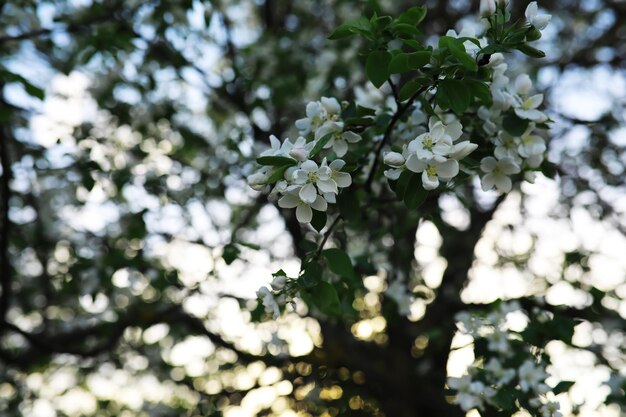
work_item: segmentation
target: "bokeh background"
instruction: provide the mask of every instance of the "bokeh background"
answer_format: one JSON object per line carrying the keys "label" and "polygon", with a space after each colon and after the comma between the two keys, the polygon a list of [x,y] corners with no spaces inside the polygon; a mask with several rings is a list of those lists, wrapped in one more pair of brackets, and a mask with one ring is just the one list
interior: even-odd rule
{"label": "bokeh background", "polygon": [[[358,260],[367,289],[354,300],[360,315],[347,322],[306,315],[303,306],[276,321],[255,322],[255,291],[280,268],[295,277],[304,249],[293,243],[316,236],[300,226],[294,217],[245,185],[256,155],[269,144],[269,135],[295,137],[294,120],[303,116],[305,103],[326,95],[382,107],[387,96],[366,81],[359,41],[330,42],[327,38],[339,23],[375,12],[394,14],[416,4],[408,1],[275,0],[169,1],[10,0],[0,3],[0,285],[0,414],[4,416],[339,416],[463,415],[440,392],[447,375],[460,375],[472,358],[471,341],[455,338],[453,315],[465,306],[541,294],[549,305],[567,304],[579,320],[571,346],[558,341],[549,346],[553,378],[577,380],[570,394],[560,396],[564,415],[624,416],[624,376],[626,372],[626,197],[624,179],[626,160],[626,2],[621,0],[541,0],[540,7],[554,16],[538,45],[548,56],[537,61],[513,54],[510,68],[533,77],[552,119],[548,158],[554,165],[556,179],[540,177],[519,187],[491,211],[495,195],[466,190],[478,209],[468,209],[455,196],[443,195],[433,204],[438,214],[419,224],[407,213],[403,241],[387,234],[386,229],[397,220],[386,206],[364,208],[369,233],[338,235],[338,242],[351,242],[352,253],[370,253],[374,259]],[[430,10],[422,28],[430,43],[448,30],[476,20],[478,1],[425,1]],[[402,268],[419,293],[407,318],[399,317],[385,295],[386,279],[381,267]],[[463,305],[434,303],[433,296],[445,292],[459,294]],[[514,0],[512,14],[521,18],[527,2]],[[463,272],[461,281],[444,278],[452,272]]]}

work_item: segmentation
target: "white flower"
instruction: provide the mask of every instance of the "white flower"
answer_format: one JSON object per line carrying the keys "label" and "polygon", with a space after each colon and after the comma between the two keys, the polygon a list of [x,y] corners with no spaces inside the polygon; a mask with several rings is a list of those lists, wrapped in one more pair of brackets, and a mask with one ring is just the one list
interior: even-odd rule
{"label": "white flower", "polygon": [[[312,184],[308,184],[300,190],[300,193],[290,192],[284,195],[278,202],[279,207],[286,208],[296,208],[296,217],[299,222],[304,223],[309,223],[312,219],[312,208],[318,211],[327,211],[327,201],[316,193]],[[308,186],[312,186],[303,193],[307,201],[304,201],[300,195],[303,194],[302,190]],[[312,202],[307,202],[312,200]]]}
{"label": "white flower", "polygon": [[546,120],[547,118],[544,113],[538,110],[537,109],[543,100],[543,94],[538,94],[522,99],[517,99],[518,103],[516,103],[515,110],[516,115],[521,118],[533,121],[542,122]]}
{"label": "white flower", "polygon": [[459,170],[459,166],[458,161],[452,159],[441,162],[436,160],[426,161],[418,158],[415,153],[412,153],[406,161],[406,167],[410,170],[417,173],[422,173],[422,182],[425,189],[430,190],[436,189],[439,185],[439,179],[450,180],[458,174]]}
{"label": "white flower", "polygon": [[403,155],[397,152],[388,152],[384,154],[384,163],[387,165],[394,167],[400,167],[405,163],[405,159]]}
{"label": "white flower", "polygon": [[420,135],[408,144],[408,151],[413,154],[413,153],[420,159],[425,160],[429,160],[433,159],[440,162],[444,162],[453,151],[453,139],[446,133],[446,127],[440,122],[438,121],[434,123],[430,123],[430,131]]}
{"label": "white flower", "polygon": [[561,417],[564,415],[559,411],[560,407],[560,403],[551,401],[543,405],[541,409],[542,417]]}
{"label": "white flower", "polygon": [[325,147],[327,148],[332,146],[333,150],[338,157],[342,157],[347,153],[348,147],[348,143],[355,143],[361,141],[361,136],[354,132],[350,131],[346,131],[338,135],[334,135],[334,136]]}
{"label": "white flower", "polygon": [[509,133],[505,131],[500,131],[498,135],[494,142],[496,146],[494,153],[495,157],[499,159],[509,158],[517,163],[521,163],[518,152],[519,145],[519,141]]}
{"label": "white flower", "polygon": [[457,396],[455,401],[465,412],[475,408],[484,408],[483,399],[481,396],[487,387],[481,381],[472,381],[470,375],[465,375],[459,378],[453,377],[448,379],[447,383],[448,387],[457,391]]}
{"label": "white flower", "polygon": [[543,382],[548,376],[548,375],[541,367],[536,365],[532,360],[527,360],[518,368],[519,384],[522,391],[527,392],[531,390],[536,392],[540,392],[545,390]]}
{"label": "white flower", "polygon": [[480,3],[480,15],[483,16],[488,16],[493,15],[496,11],[496,0],[481,0]]}
{"label": "white flower", "polygon": [[536,1],[532,1],[534,2],[529,3],[525,11],[525,15],[529,23],[533,26],[539,30],[545,29],[549,23],[551,19],[551,15],[547,14],[542,14],[538,15],[538,6]]}
{"label": "white flower", "polygon": [[507,333],[499,330],[496,328],[494,332],[487,335],[486,338],[488,341],[488,349],[494,352],[505,354],[509,352],[510,348]]}
{"label": "white flower", "polygon": [[528,158],[534,155],[543,155],[547,148],[544,140],[541,136],[531,134],[535,126],[531,123],[529,127],[526,131],[521,137],[521,142],[518,147],[519,155],[525,158]]}
{"label": "white flower", "polygon": [[266,313],[271,314],[277,319],[280,315],[279,305],[276,302],[270,290],[266,287],[261,287],[256,293],[257,297],[261,299]]}
{"label": "white flower", "polygon": [[[341,188],[345,188],[351,186],[352,180],[350,174],[346,172],[341,172],[341,169],[345,166],[345,162],[341,159],[336,159],[329,164],[328,166],[330,170],[330,180],[334,181],[337,187]],[[326,159],[323,159],[321,167],[323,168],[327,165]]]}
{"label": "white flower", "polygon": [[492,357],[489,361],[485,366],[485,370],[489,371],[490,375],[494,378],[497,385],[506,385],[515,377],[516,373],[514,369],[504,368],[498,359]]}
{"label": "white flower", "polygon": [[296,185],[304,185],[300,191],[300,195],[301,199],[309,204],[313,202],[317,193],[314,186],[315,184],[321,192],[337,192],[337,185],[331,178],[332,170],[327,166],[318,166],[313,160],[307,160],[300,165],[300,168],[293,173],[293,180]]}
{"label": "white flower", "polygon": [[504,158],[497,160],[492,157],[486,157],[481,160],[481,170],[487,174],[482,177],[482,189],[485,191],[491,190],[495,186],[500,192],[509,192],[512,187],[512,182],[509,176],[520,172],[520,167],[512,158]]}
{"label": "white flower", "polygon": [[391,180],[398,180],[403,171],[403,170],[398,168],[394,168],[394,169],[385,170],[384,173],[385,177],[386,177]]}

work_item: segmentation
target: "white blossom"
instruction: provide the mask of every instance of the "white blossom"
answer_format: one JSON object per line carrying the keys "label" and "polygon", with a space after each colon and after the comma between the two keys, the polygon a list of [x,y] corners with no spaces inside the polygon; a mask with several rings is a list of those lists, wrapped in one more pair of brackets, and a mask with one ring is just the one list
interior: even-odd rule
{"label": "white blossom", "polygon": [[482,178],[482,189],[485,191],[491,190],[495,187],[497,190],[505,193],[511,191],[512,186],[512,182],[509,176],[520,172],[520,167],[512,158],[504,158],[497,160],[492,157],[486,157],[481,160],[481,169],[485,174]]}
{"label": "white blossom", "polygon": [[496,2],[496,0],[481,0],[480,3],[480,7],[479,11],[481,16],[489,16],[493,15],[496,11],[497,7]]}
{"label": "white blossom", "polygon": [[538,366],[535,362],[529,359],[524,362],[518,369],[519,384],[522,391],[526,392],[533,391],[539,393],[544,393],[549,389],[543,382],[549,376],[542,367]]}
{"label": "white blossom", "polygon": [[301,196],[302,192],[298,193],[291,191],[278,200],[279,207],[286,208],[296,208],[296,217],[299,222],[304,223],[310,223],[312,219],[312,209],[319,211],[327,211],[327,201],[321,196],[316,194],[313,186],[313,189],[309,188],[304,192],[305,197],[307,201],[304,201]]}
{"label": "white blossom", "polygon": [[551,15],[547,14],[538,14],[538,6],[536,1],[532,1],[534,2],[529,3],[525,11],[525,15],[529,23],[537,29],[542,30],[546,28],[549,23],[551,19]]}
{"label": "white blossom", "polygon": [[264,307],[265,313],[272,314],[274,318],[278,318],[280,315],[280,311],[279,306],[270,290],[266,287],[261,287],[256,293],[257,297],[261,300]]}
{"label": "white blossom", "polygon": [[451,179],[457,175],[459,171],[459,162],[453,159],[446,160],[442,162],[434,159],[430,161],[419,159],[413,152],[406,161],[406,168],[417,173],[422,173],[422,182],[425,189],[430,190],[436,189],[439,185],[440,179],[446,181]]}
{"label": "white blossom", "polygon": [[524,98],[517,98],[514,109],[516,114],[520,118],[538,122],[542,122],[547,120],[546,114],[537,109],[543,101],[543,94],[537,94],[532,96]]}
{"label": "white blossom", "polygon": [[387,165],[394,167],[400,167],[405,163],[405,159],[404,157],[401,153],[395,152],[388,152],[384,154],[384,163]]}

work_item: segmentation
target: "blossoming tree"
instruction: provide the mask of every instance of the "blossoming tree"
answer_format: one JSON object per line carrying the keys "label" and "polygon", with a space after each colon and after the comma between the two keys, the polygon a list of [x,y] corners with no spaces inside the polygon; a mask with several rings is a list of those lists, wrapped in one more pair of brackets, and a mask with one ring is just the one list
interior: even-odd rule
{"label": "blossoming tree", "polygon": [[[590,122],[568,118],[547,90],[569,65],[619,65],[625,54],[618,46],[622,37],[619,2],[515,1],[386,2],[234,0],[208,1],[112,1],[102,2],[6,2],[0,6],[1,79],[0,197],[0,414],[11,416],[275,415],[280,416],[561,416],[600,412],[612,417],[625,408],[623,266],[606,267],[608,256],[624,247],[622,209],[624,152],[619,133],[621,104]],[[550,218],[581,217],[580,208],[593,220],[581,238]],[[582,356],[602,378],[589,390],[579,369],[563,359]],[[594,140],[575,148],[563,138],[584,128]],[[621,78],[601,73],[618,101]],[[607,242],[600,250],[589,241]],[[600,281],[597,274],[617,277]]]}

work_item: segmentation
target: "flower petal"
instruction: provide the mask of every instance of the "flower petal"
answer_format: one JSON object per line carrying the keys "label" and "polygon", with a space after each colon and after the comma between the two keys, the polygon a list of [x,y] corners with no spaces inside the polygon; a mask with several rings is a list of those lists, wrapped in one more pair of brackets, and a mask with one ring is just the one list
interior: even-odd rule
{"label": "flower petal", "polygon": [[326,180],[318,180],[316,183],[318,189],[323,193],[337,193],[338,191],[337,185],[334,180],[328,179]]}
{"label": "flower petal", "polygon": [[495,158],[491,157],[486,157],[481,160],[481,164],[480,167],[483,172],[487,173],[491,172],[496,168],[497,164],[497,162]]}
{"label": "flower petal", "polygon": [[278,206],[284,208],[292,208],[297,207],[300,202],[300,200],[295,195],[291,194],[287,194],[278,200]]}
{"label": "flower petal", "polygon": [[440,178],[447,179],[451,179],[459,173],[459,166],[458,161],[454,160],[455,159],[450,159],[437,165],[437,174]]}
{"label": "flower petal", "polygon": [[348,187],[351,185],[352,181],[350,173],[338,172],[333,177],[338,187],[343,188]]}
{"label": "flower petal", "polygon": [[348,148],[348,143],[344,140],[335,140],[335,142],[333,146],[333,149],[337,156],[340,157],[344,156],[347,152]]}
{"label": "flower petal", "polygon": [[309,204],[313,203],[315,200],[317,196],[317,191],[314,185],[310,183],[309,183],[302,187],[299,193],[300,198],[304,203]]}
{"label": "flower petal", "polygon": [[302,204],[304,205],[299,205],[296,210],[296,217],[299,222],[304,223],[309,223],[312,219],[312,210],[310,206],[306,205]]}
{"label": "flower petal", "polygon": [[437,176],[432,177],[427,174],[427,171],[423,171],[421,176],[424,189],[428,190],[432,190],[437,188],[439,185],[439,180]]}
{"label": "flower petal", "polygon": [[408,169],[416,173],[419,173],[425,170],[427,166],[427,164],[423,161],[418,158],[416,154],[412,153],[408,158],[405,165]]}
{"label": "flower petal", "polygon": [[311,205],[311,207],[318,211],[326,211],[328,207],[327,200],[320,196],[317,196],[316,200]]}

